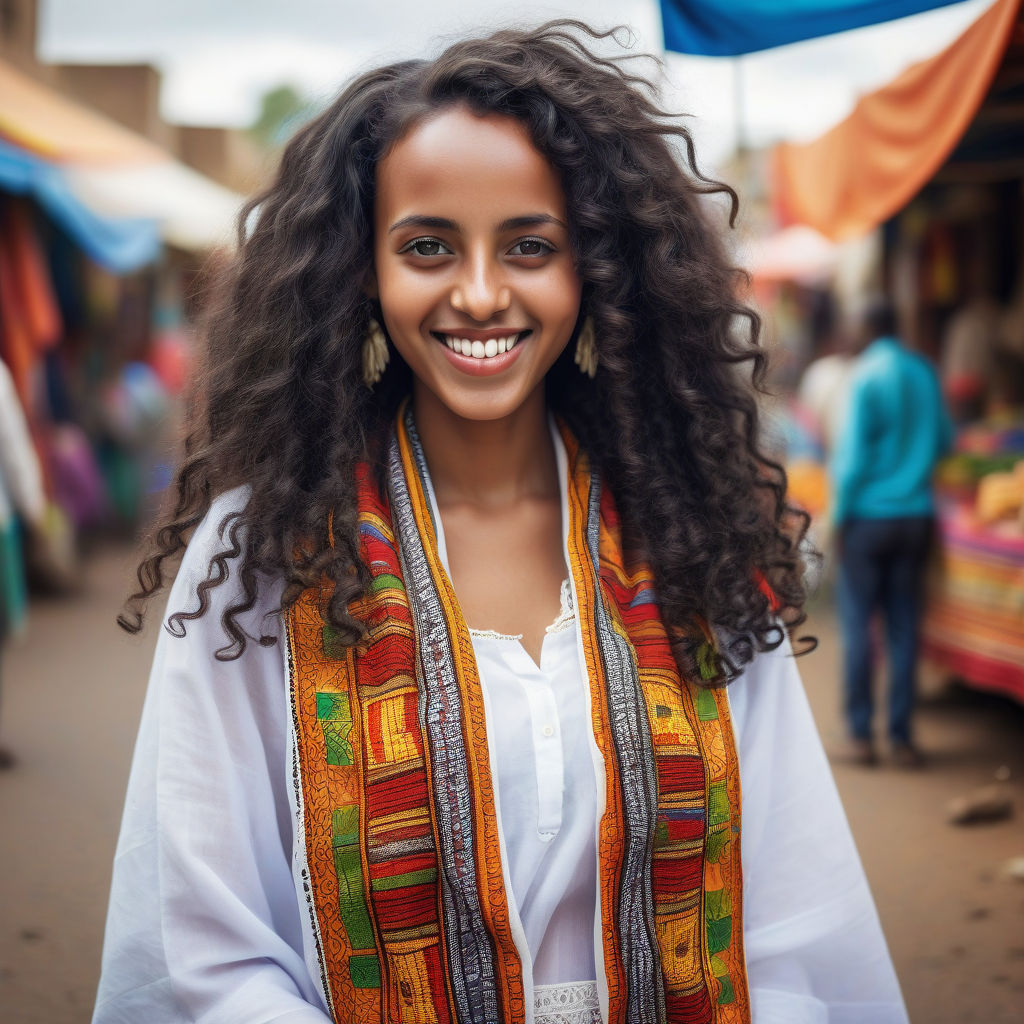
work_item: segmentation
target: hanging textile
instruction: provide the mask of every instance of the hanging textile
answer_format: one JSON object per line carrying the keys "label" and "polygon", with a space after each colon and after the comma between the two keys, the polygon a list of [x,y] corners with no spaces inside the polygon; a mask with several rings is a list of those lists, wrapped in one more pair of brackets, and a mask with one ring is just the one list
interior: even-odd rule
{"label": "hanging textile", "polygon": [[9,368],[21,403],[31,417],[35,402],[34,378],[46,352],[60,340],[62,323],[47,265],[32,222],[30,210],[23,200],[0,201],[0,356]]}
{"label": "hanging textile", "polygon": [[807,144],[782,143],[773,151],[774,195],[781,223],[803,223],[838,241],[863,236],[897,212],[930,180],[957,144],[982,103],[1006,50],[1017,16],[1019,0],[999,0],[944,52],[913,65],[888,85],[862,97],[850,115],[823,136]]}
{"label": "hanging textile", "polygon": [[32,211],[27,203],[23,200],[4,203],[3,231],[13,262],[13,269],[22,312],[36,350],[42,353],[53,347],[62,335],[62,323],[46,259],[32,217]]}
{"label": "hanging textile", "polygon": [[666,50],[705,56],[735,56],[896,19],[956,3],[961,0],[660,0]]}

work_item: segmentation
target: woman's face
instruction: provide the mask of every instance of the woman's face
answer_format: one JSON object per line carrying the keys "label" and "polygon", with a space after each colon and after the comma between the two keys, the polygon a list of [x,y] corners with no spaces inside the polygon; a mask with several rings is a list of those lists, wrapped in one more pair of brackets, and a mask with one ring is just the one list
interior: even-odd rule
{"label": "woman's face", "polygon": [[534,146],[520,121],[505,115],[477,116],[464,107],[453,107],[417,125],[399,140],[378,166],[375,214],[375,286],[389,337],[420,383],[462,419],[493,420],[510,415],[534,393],[570,337],[578,317],[581,288],[570,248],[565,197],[556,171]]}

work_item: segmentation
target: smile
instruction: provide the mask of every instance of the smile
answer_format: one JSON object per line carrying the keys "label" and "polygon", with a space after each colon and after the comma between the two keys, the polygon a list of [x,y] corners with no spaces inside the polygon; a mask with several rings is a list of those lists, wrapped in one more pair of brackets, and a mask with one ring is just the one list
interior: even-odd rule
{"label": "smile", "polygon": [[439,340],[451,351],[457,354],[482,360],[493,358],[511,351],[530,331],[524,331],[503,336],[491,337],[486,340],[472,339],[437,332],[434,336]]}

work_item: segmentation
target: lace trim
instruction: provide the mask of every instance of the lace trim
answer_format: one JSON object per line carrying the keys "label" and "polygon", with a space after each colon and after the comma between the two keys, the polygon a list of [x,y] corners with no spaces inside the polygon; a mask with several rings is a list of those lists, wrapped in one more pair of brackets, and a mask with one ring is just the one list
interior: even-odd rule
{"label": "lace trim", "polygon": [[585,981],[534,986],[535,1024],[601,1024],[600,1008],[596,981]]}
{"label": "lace trim", "polygon": [[[570,582],[568,578],[562,581],[560,589],[560,610],[558,615],[552,623],[546,627],[545,634],[553,634],[561,632],[573,625],[575,621],[575,613],[572,601],[572,594]],[[493,630],[469,628],[469,632],[472,637],[490,639],[522,641],[524,634],[506,634]]]}
{"label": "lace trim", "polygon": [[523,638],[523,634],[518,634],[514,635],[501,633],[493,630],[486,630],[469,627],[470,636],[489,639],[495,639],[514,640],[521,641]]}
{"label": "lace trim", "polygon": [[560,592],[560,612],[556,618],[546,629],[546,634],[558,633],[570,627],[575,622],[575,614],[572,602],[572,592],[570,582],[568,578],[562,581]]}

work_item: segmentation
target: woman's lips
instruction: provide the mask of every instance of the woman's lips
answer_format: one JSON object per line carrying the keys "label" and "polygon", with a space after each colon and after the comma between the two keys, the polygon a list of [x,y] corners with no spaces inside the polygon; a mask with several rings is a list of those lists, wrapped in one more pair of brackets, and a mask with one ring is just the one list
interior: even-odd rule
{"label": "woman's lips", "polygon": [[524,341],[532,331],[508,332],[492,330],[488,331],[444,332],[431,332],[442,346],[450,362],[461,371],[473,376],[486,376],[501,372],[516,360]]}

